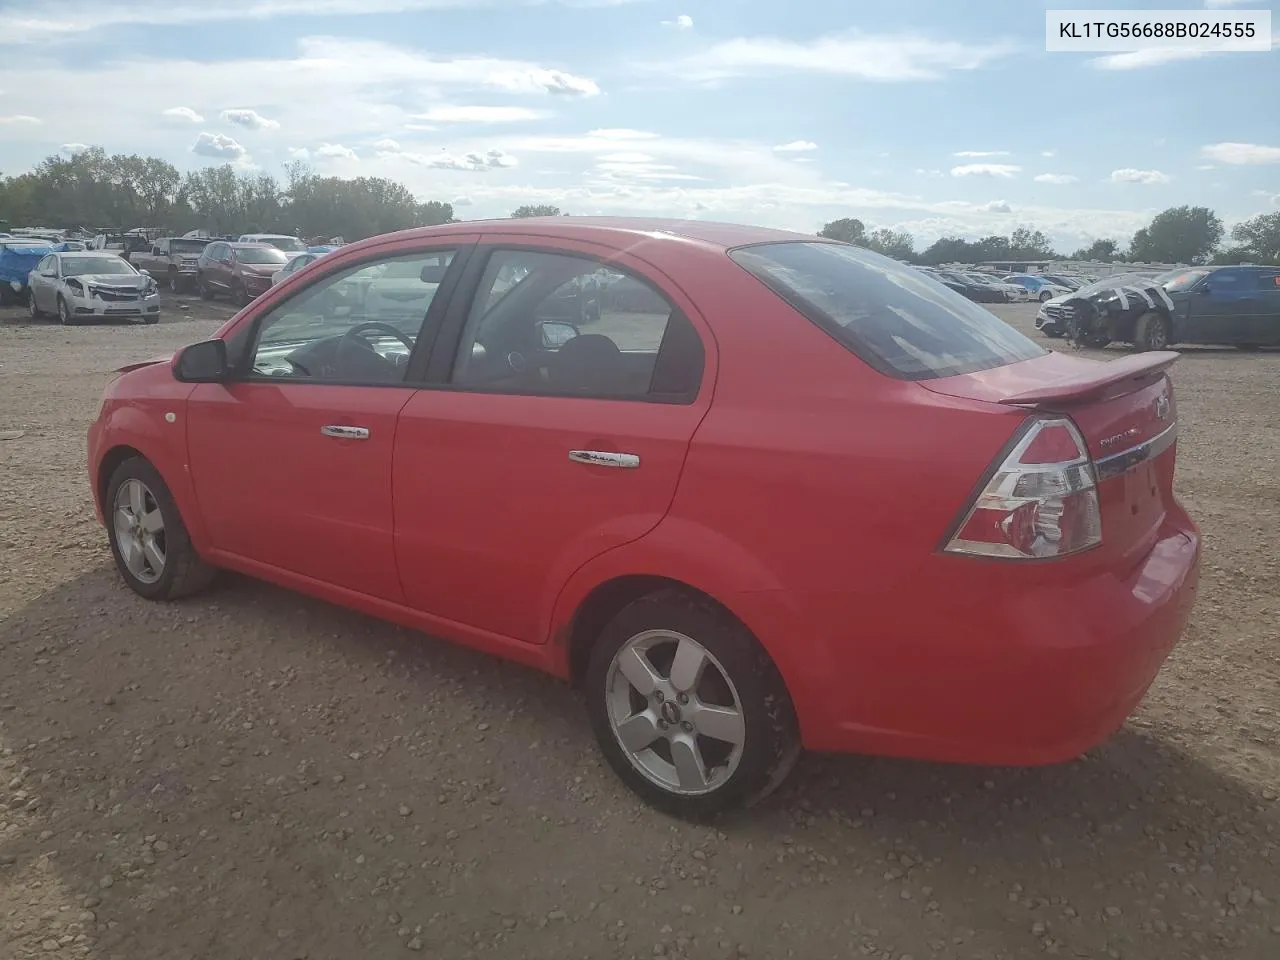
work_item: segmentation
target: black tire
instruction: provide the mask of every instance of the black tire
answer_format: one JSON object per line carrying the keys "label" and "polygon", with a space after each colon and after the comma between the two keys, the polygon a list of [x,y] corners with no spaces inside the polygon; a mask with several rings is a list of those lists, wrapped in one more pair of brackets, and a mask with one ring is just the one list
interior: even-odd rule
{"label": "black tire", "polygon": [[181,292],[184,285],[181,277],[176,267],[170,266],[167,271],[167,276],[168,288],[172,293],[176,294]]}
{"label": "black tire", "polygon": [[[650,805],[675,817],[703,823],[731,809],[751,806],[767,796],[785,780],[799,758],[801,747],[799,729],[792,702],[776,666],[750,631],[727,611],[702,596],[674,589],[658,591],[630,603],[607,624],[592,648],[585,678],[587,708],[598,743],[611,767],[624,783]],[[737,691],[745,729],[742,752],[735,769],[721,785],[705,793],[689,796],[659,785],[637,768],[615,734],[609,711],[608,690],[615,655],[636,636],[652,630],[669,630],[693,639],[711,654]]]}
{"label": "black tire", "polygon": [[57,315],[61,324],[65,326],[71,325],[75,322],[64,298],[60,293],[57,299]]}
{"label": "black tire", "polygon": [[1043,303],[1048,301],[1048,300],[1052,299],[1053,295],[1051,292],[1046,290],[1041,292],[1038,298],[1039,302]]}
{"label": "black tire", "polygon": [[1102,333],[1092,333],[1083,338],[1083,344],[1087,347],[1097,349],[1102,349],[1108,346],[1112,342],[1112,338],[1108,334]]}
{"label": "black tire", "polygon": [[1134,345],[1141,351],[1163,350],[1168,346],[1170,339],[1170,328],[1167,318],[1162,314],[1156,311],[1148,311],[1137,319],[1134,329]]}
{"label": "black tire", "polygon": [[143,320],[146,325],[153,325],[158,323],[160,318],[158,314],[150,314],[144,316]]}
{"label": "black tire", "polygon": [[34,293],[28,290],[28,310],[30,318],[34,321],[42,319],[45,315],[43,311],[38,308]]}
{"label": "black tire", "polygon": [[[216,569],[203,562],[196,553],[176,504],[164,480],[152,464],[142,457],[131,457],[116,467],[108,483],[103,505],[110,548],[118,570],[127,585],[137,594],[148,600],[173,600],[204,590],[216,576]],[[122,556],[114,516],[116,495],[126,480],[140,480],[150,492],[163,520],[165,539],[165,557],[162,572],[155,582],[142,581],[130,571]]]}
{"label": "black tire", "polygon": [[1237,344],[1236,349],[1245,352],[1254,352],[1260,349],[1260,344]]}
{"label": "black tire", "polygon": [[198,277],[197,282],[201,298],[206,301],[212,301],[215,296],[213,289],[207,283],[202,275]]}
{"label": "black tire", "polygon": [[232,282],[231,293],[232,301],[238,307],[242,308],[250,303],[250,298],[243,282],[238,280]]}
{"label": "black tire", "polygon": [[1041,333],[1047,337],[1056,339],[1064,336],[1064,330],[1055,324],[1047,324],[1041,328]]}

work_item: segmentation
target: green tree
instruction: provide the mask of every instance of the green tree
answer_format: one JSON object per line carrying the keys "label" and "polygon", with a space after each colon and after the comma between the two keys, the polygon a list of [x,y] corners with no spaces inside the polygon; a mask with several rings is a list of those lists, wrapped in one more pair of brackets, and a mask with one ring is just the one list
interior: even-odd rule
{"label": "green tree", "polygon": [[818,235],[825,238],[853,244],[866,246],[865,224],[857,218],[845,218],[826,223]]}
{"label": "green tree", "polygon": [[880,228],[865,236],[864,241],[860,244],[874,251],[897,260],[910,261],[915,260],[914,240],[911,234],[905,231],[897,231],[887,228]]}
{"label": "green tree", "polygon": [[1009,259],[1048,259],[1057,257],[1048,238],[1041,231],[1023,227],[1019,227],[1014,230],[1009,239]]}
{"label": "green tree", "polygon": [[1198,264],[1207,262],[1224,235],[1223,223],[1212,210],[1206,207],[1193,207],[1185,205],[1167,209],[1156,216],[1148,226],[1136,232],[1131,243],[1130,259],[1142,261]]}
{"label": "green tree", "polygon": [[519,207],[509,215],[513,218],[550,217],[566,216],[558,206],[547,204],[527,204]]}
{"label": "green tree", "polygon": [[1119,244],[1115,241],[1110,239],[1099,239],[1092,242],[1089,246],[1081,248],[1074,253],[1070,259],[1109,263],[1113,262],[1120,258]]}
{"label": "green tree", "polygon": [[1232,229],[1231,236],[1248,254],[1250,259],[1256,262],[1272,264],[1280,264],[1280,212],[1259,215],[1235,225]]}
{"label": "green tree", "polygon": [[940,238],[923,251],[919,258],[922,263],[930,265],[957,262],[974,262],[979,259],[993,259],[976,257],[974,246],[962,238],[950,236]]}

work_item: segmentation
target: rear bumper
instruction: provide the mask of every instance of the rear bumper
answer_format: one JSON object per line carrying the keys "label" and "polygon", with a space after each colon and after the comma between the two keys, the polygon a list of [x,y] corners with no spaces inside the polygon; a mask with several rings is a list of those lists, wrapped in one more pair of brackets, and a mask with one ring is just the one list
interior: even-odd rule
{"label": "rear bumper", "polygon": [[1177,507],[1146,557],[1126,576],[1097,571],[1075,582],[1039,572],[1026,579],[1014,565],[959,558],[934,557],[895,595],[881,598],[884,609],[844,609],[848,631],[831,635],[824,668],[797,682],[821,698],[801,711],[805,746],[815,750],[905,756],[929,760],[998,765],[1037,765],[1072,760],[1114,733],[1140,702],[1187,624],[1198,586],[1200,536],[1193,522]]}

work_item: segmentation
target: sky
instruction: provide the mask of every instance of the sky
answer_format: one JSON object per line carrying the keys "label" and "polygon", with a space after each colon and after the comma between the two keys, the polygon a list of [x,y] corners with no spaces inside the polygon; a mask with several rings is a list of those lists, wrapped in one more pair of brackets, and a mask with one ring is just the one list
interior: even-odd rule
{"label": "sky", "polygon": [[[792,0],[300,0],[64,0],[56,4],[0,0],[0,172],[13,176],[52,154],[91,146],[164,158],[184,170],[226,163],[283,177],[285,162],[303,158],[319,175],[391,177],[422,198],[452,202],[459,219],[505,216],[522,203],[549,203],[575,214],[656,215],[753,223],[812,232],[831,219],[855,216],[872,228],[906,229],[922,247],[943,234],[976,237],[1031,225],[1066,252],[1099,237],[1126,239],[1161,209],[1182,204],[1209,205],[1229,224],[1280,208],[1280,41],[1268,52],[1186,55],[1046,53],[1045,10],[1076,6],[1035,0]],[[1129,1],[1095,8],[1199,8],[1197,0]],[[1270,9],[1280,30],[1275,3],[1207,0],[1210,8]]]}

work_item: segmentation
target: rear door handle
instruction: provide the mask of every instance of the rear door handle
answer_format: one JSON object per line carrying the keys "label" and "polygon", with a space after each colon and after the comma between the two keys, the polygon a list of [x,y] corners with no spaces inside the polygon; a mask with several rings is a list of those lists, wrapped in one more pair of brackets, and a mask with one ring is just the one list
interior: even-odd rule
{"label": "rear door handle", "polygon": [[364,427],[347,425],[326,425],[321,427],[320,431],[323,436],[341,439],[364,440],[369,438],[370,433],[368,429]]}
{"label": "rear door handle", "polygon": [[630,469],[638,468],[640,464],[640,457],[636,454],[603,451],[581,450],[571,450],[568,455],[571,462],[615,468]]}

